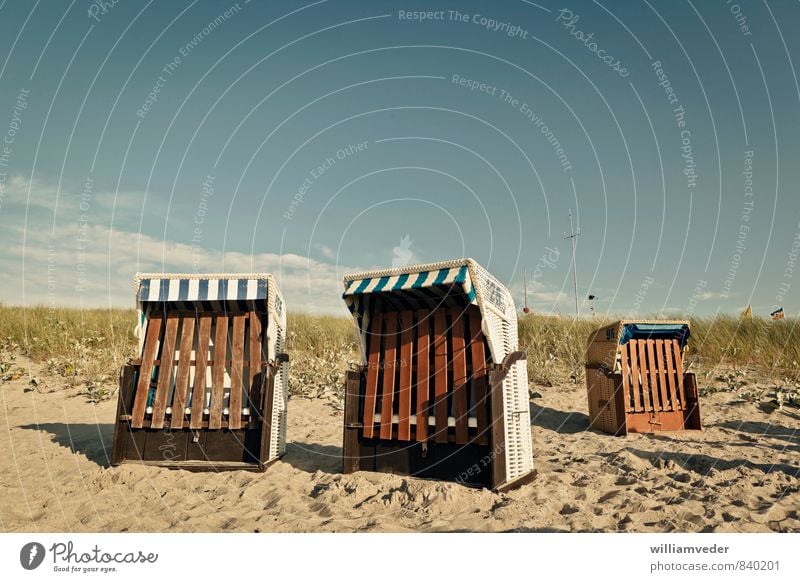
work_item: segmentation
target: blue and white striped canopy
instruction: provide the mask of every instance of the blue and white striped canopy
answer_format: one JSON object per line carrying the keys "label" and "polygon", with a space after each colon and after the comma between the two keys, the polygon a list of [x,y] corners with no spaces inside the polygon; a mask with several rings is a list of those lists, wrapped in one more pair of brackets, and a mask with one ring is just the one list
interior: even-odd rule
{"label": "blue and white striped canopy", "polygon": [[137,300],[144,308],[151,304],[168,304],[170,308],[215,310],[235,307],[245,309],[254,304],[259,304],[265,307],[268,295],[268,277],[232,277],[228,278],[216,277],[186,277],[174,276],[161,278],[149,276],[138,278]]}
{"label": "blue and white striped canopy", "polygon": [[414,309],[444,307],[462,307],[476,302],[476,296],[467,265],[463,264],[455,267],[373,276],[366,272],[363,276],[353,275],[347,283],[343,297],[351,312],[362,314],[370,297],[392,309]]}

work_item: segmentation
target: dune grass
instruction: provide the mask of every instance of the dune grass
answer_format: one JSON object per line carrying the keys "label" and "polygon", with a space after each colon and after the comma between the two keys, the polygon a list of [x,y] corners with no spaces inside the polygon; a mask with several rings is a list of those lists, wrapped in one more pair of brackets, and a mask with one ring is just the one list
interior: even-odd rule
{"label": "dune grass", "polygon": [[[114,309],[92,309],[86,310],[41,306],[22,308],[0,305],[0,370],[4,373],[20,373],[18,369],[10,369],[17,349],[34,360],[43,363],[46,373],[63,378],[68,387],[80,386],[91,401],[104,400],[114,394],[119,369],[127,358],[134,355],[136,340],[134,333],[136,319],[134,310]],[[38,378],[31,378],[32,385],[38,383]]]}
{"label": "dune grass", "polygon": [[[137,341],[134,335],[135,311],[122,309],[80,309],[39,307],[22,308],[0,305],[0,360],[8,360],[13,352],[20,351],[34,360],[45,364],[45,371],[65,378],[69,386],[82,385],[90,398],[101,399],[113,392],[119,368],[127,357],[135,355]],[[688,362],[696,369],[713,370],[728,368],[756,371],[775,381],[786,379],[795,383],[800,381],[800,328],[794,319],[776,321],[760,318],[747,320],[724,316],[712,318],[693,318]],[[290,313],[288,323],[287,352],[291,355],[290,391],[296,395],[314,397],[331,392],[338,397],[343,386],[344,373],[349,364],[358,361],[358,349],[353,323],[349,318]],[[586,341],[592,330],[609,322],[600,318],[578,319],[530,315],[519,318],[520,348],[526,351],[529,377],[534,384],[545,386],[566,381],[582,384]]]}
{"label": "dune grass", "polygon": [[[729,369],[754,371],[776,381],[786,378],[796,383],[800,378],[800,326],[795,319],[776,320],[757,318],[743,320],[730,316],[690,317],[691,333],[688,350],[688,361],[691,366],[709,373]],[[566,373],[572,381],[582,381],[587,339],[592,330],[611,322],[602,318],[582,319],[548,317],[529,315],[520,318],[519,327],[520,346],[527,351],[529,378],[536,383],[548,385],[560,374]],[[653,319],[647,315],[642,319]]]}

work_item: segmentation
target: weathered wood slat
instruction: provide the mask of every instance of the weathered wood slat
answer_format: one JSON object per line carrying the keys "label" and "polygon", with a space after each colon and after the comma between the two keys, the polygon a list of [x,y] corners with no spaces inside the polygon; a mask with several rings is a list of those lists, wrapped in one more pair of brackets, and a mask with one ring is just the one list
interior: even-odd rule
{"label": "weathered wood slat", "polygon": [[447,404],[448,384],[447,367],[448,363],[447,340],[447,328],[444,310],[440,309],[434,312],[434,337],[433,341],[434,357],[434,410],[436,422],[435,427],[435,443],[446,443],[448,427],[448,408]]}
{"label": "weathered wood slat", "polygon": [[203,425],[203,413],[205,406],[207,363],[210,341],[210,336],[212,324],[212,317],[207,314],[200,314],[198,317],[198,339],[195,357],[195,370],[191,409],[190,428],[195,429],[200,429]]}
{"label": "weathered wood slat", "polygon": [[666,411],[674,410],[667,384],[663,353],[664,353],[664,340],[654,340],[654,346],[657,366],[659,387],[661,396],[662,408]]}
{"label": "weathered wood slat", "polygon": [[[184,421],[182,425],[178,429],[185,429],[200,430],[209,428],[209,424],[208,420],[203,420],[199,427],[190,427],[188,422]],[[250,427],[259,425],[259,422],[252,422],[244,418],[243,418],[240,428],[245,429]],[[220,429],[232,429],[225,417],[222,418]],[[150,419],[145,418],[143,428],[147,429],[152,428]],[[177,430],[170,426],[168,427],[164,427],[165,430]],[[119,420],[128,420],[128,418],[124,415]]]}
{"label": "weathered wood slat", "polygon": [[630,340],[630,342],[634,342],[635,347],[638,351],[638,367],[641,380],[641,386],[643,398],[643,402],[644,410],[649,412],[653,410],[651,398],[649,380],[648,382],[646,351],[646,347],[644,341],[634,340]]}
{"label": "weathered wood slat", "polygon": [[247,316],[244,314],[233,316],[232,335],[233,333],[232,346],[231,384],[228,408],[229,410],[229,426],[233,429],[241,428],[242,397],[244,387],[243,380],[244,350],[245,336],[245,324]]}
{"label": "weathered wood slat", "polygon": [[383,357],[381,361],[383,368],[383,380],[382,387],[380,439],[392,439],[393,402],[395,387],[395,377],[397,362],[397,344],[398,340],[397,329],[398,321],[396,312],[389,312],[384,315],[384,324],[385,328]]}
{"label": "weathered wood slat", "polygon": [[167,400],[172,383],[172,375],[175,345],[176,341],[178,325],[180,321],[179,317],[174,314],[167,314],[166,325],[161,353],[161,359],[165,362],[158,369],[158,376],[156,393],[152,406],[153,411],[152,416],[151,427],[158,429],[163,428],[167,404]]}
{"label": "weathered wood slat", "polygon": [[383,334],[383,319],[376,315],[372,320],[370,327],[369,349],[365,391],[363,423],[364,427],[363,432],[365,438],[373,438],[374,434],[375,413],[377,396],[378,379],[381,360],[381,338]]}
{"label": "weathered wood slat", "polygon": [[681,410],[682,408],[678,397],[677,388],[677,383],[674,364],[674,356],[672,350],[672,345],[670,341],[665,341],[662,346],[665,356],[669,392],[673,410]]}
{"label": "weathered wood slat", "polygon": [[160,313],[153,313],[149,318],[143,347],[142,362],[140,367],[132,414],[131,427],[136,428],[142,428],[150,390],[150,382],[153,371],[153,363],[156,357],[163,318]]}
{"label": "weathered wood slat", "polygon": [[478,436],[477,440],[479,444],[488,444],[489,440],[488,423],[488,409],[487,394],[488,378],[486,370],[486,360],[484,344],[484,338],[481,328],[480,311],[476,308],[469,308],[469,347],[471,355],[472,369],[471,368],[472,388]]}
{"label": "weathered wood slat", "polygon": [[678,394],[681,410],[686,409],[687,403],[684,381],[684,375],[682,359],[682,352],[680,344],[678,340],[672,340],[672,350],[674,355],[675,365],[675,372],[677,377],[678,389]]}
{"label": "weathered wood slat", "polygon": [[644,410],[642,398],[637,350],[635,340],[629,340],[626,345],[629,357],[631,384],[634,396],[634,410],[637,412],[641,412]]}
{"label": "weathered wood slat", "polygon": [[431,319],[429,311],[416,311],[417,331],[416,356],[416,388],[417,392],[416,405],[416,441],[421,442],[426,441],[428,437],[428,410],[430,399],[429,385],[430,381],[430,327]]}
{"label": "weathered wood slat", "polygon": [[654,341],[650,339],[645,340],[647,357],[647,366],[648,378],[652,393],[652,402],[654,410],[658,412],[662,410],[661,400],[659,394],[659,386],[656,361],[654,351]]}
{"label": "weathered wood slat", "polygon": [[413,334],[413,323],[411,311],[401,311],[400,316],[400,347],[399,370],[399,385],[398,390],[399,408],[398,439],[406,441],[411,440],[410,420],[411,412],[412,372]]}
{"label": "weathered wood slat", "polygon": [[468,426],[468,385],[465,346],[463,310],[459,309],[450,310],[452,338],[453,388],[456,444],[465,444],[469,441]]}
{"label": "weathered wood slat", "polygon": [[[229,367],[233,364],[233,359],[227,359],[222,362],[224,366]],[[135,365],[140,365],[142,360],[138,359],[132,359],[131,363]],[[194,359],[190,359],[188,363],[189,363],[190,367],[195,366],[198,362]],[[163,362],[159,359],[155,359],[153,363],[156,366],[160,366]],[[178,366],[180,362],[180,358],[175,358],[173,361],[173,366]],[[266,360],[261,360],[260,364],[263,368],[263,366],[270,362]]]}
{"label": "weathered wood slat", "polygon": [[187,403],[190,372],[190,363],[194,337],[195,325],[196,325],[194,316],[188,316],[183,319],[182,325],[179,358],[176,376],[175,389],[172,405],[172,413],[170,426],[173,428],[182,428],[184,424],[185,413],[184,411]]}
{"label": "weathered wood slat", "polygon": [[217,429],[221,428],[223,402],[224,396],[224,384],[225,368],[224,364],[228,347],[228,316],[224,315],[220,315],[216,317],[216,324],[214,344],[214,359],[212,371],[211,401],[209,408],[209,429]]}

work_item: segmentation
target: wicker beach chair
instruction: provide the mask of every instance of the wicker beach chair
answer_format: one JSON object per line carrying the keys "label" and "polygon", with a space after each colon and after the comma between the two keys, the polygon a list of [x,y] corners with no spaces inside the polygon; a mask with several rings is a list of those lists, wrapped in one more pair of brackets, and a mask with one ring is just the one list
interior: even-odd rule
{"label": "wicker beach chair", "polygon": [[244,469],[261,470],[285,453],[287,381],[287,358],[285,354],[286,318],[282,296],[273,278],[267,274],[227,275],[189,275],[137,274],[135,281],[138,312],[139,357],[124,366],[121,376],[112,463],[134,462],[177,468],[200,469]]}
{"label": "wicker beach chair", "polygon": [[690,332],[689,322],[678,320],[622,320],[601,328],[591,334],[588,341],[586,375],[591,427],[616,435],[681,430],[701,430],[698,393],[695,375],[684,371],[684,356]]}
{"label": "wicker beach chair", "polygon": [[517,350],[517,326],[515,306],[507,289],[470,258],[345,276],[344,300],[353,315],[360,338],[362,365],[347,374],[344,419],[344,473],[369,470],[448,480],[497,489],[508,489],[528,481],[533,475],[527,374],[523,353]]}

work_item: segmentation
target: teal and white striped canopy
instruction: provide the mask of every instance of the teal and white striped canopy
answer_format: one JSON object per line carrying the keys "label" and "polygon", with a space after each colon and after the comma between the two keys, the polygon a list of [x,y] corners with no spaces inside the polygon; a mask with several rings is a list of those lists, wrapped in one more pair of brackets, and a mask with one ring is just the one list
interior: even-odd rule
{"label": "teal and white striped canopy", "polygon": [[463,307],[476,302],[476,294],[466,262],[457,266],[428,269],[423,266],[411,268],[404,272],[400,270],[368,273],[347,276],[345,280],[345,290],[343,297],[351,313],[363,315],[369,299],[374,298],[391,309],[433,309],[439,307]]}

